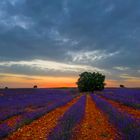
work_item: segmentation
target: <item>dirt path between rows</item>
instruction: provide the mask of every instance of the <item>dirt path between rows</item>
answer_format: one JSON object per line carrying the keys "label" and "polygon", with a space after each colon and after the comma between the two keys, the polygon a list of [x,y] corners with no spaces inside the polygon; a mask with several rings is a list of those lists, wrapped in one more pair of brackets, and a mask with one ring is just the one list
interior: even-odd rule
{"label": "dirt path between rows", "polygon": [[96,106],[92,99],[91,99],[90,95],[87,95],[86,108],[85,112],[85,116],[81,123],[74,128],[74,134],[72,140],[113,140],[117,137],[118,137],[116,132],[117,132],[115,128],[108,122],[108,118],[102,113],[101,112]]}
{"label": "dirt path between rows", "polygon": [[15,132],[7,138],[4,139],[7,140],[46,140],[48,136],[51,131],[56,125],[60,117],[64,114],[66,110],[70,108],[73,104],[77,102],[80,97],[77,97],[65,105],[61,107],[59,107],[49,113],[34,121],[31,124],[27,125],[26,125],[21,128],[20,128]]}
{"label": "dirt path between rows", "polygon": [[116,107],[119,111],[124,112],[125,112],[131,115],[135,118],[138,119],[140,119],[140,110],[136,109],[133,108],[122,104],[116,101],[111,100],[107,98],[100,96],[100,98],[102,98],[112,105],[112,106]]}

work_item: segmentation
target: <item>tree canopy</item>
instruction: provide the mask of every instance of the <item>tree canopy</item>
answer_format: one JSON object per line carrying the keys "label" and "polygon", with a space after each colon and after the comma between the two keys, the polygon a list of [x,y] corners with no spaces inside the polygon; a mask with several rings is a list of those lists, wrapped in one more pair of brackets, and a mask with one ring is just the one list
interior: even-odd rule
{"label": "tree canopy", "polygon": [[37,88],[37,84],[36,86],[35,84],[33,88]]}
{"label": "tree canopy", "polygon": [[80,76],[77,82],[78,88],[80,92],[88,92],[88,91],[92,92],[98,90],[103,90],[105,85],[104,80],[105,82],[105,75],[102,74],[98,72],[92,72],[94,73],[88,72],[84,72],[79,75]]}
{"label": "tree canopy", "polygon": [[124,85],[120,85],[120,88],[125,88],[125,86]]}

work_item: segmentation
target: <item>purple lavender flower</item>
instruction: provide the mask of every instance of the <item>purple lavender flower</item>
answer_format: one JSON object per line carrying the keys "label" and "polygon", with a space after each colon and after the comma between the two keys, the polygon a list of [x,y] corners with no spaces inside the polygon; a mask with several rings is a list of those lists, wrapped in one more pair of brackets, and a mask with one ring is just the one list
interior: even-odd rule
{"label": "purple lavender flower", "polygon": [[124,88],[126,89],[119,89],[111,90],[107,89],[109,90],[104,90],[104,94],[101,94],[101,96],[102,96],[109,99],[116,101],[128,106],[135,108],[140,109],[140,90],[136,89],[128,89]]}
{"label": "purple lavender flower", "polygon": [[[1,127],[0,131],[0,138],[9,134],[26,124],[28,124],[32,122],[33,120],[37,119],[42,116],[56,108],[64,105],[68,102],[72,100],[75,96],[77,96],[76,94],[72,93],[68,90],[44,90],[43,88],[43,94],[41,89],[40,91],[39,89],[40,93],[34,93],[36,94],[31,93],[27,95],[28,94],[18,94],[15,97],[13,92],[13,97],[11,94],[10,97],[11,99],[9,100],[5,98],[4,100],[0,99],[0,100],[4,101],[0,104],[0,107],[5,106],[11,105],[13,107],[9,107],[11,108],[11,112],[2,113],[0,112],[1,117],[0,117],[2,120],[12,116],[12,115],[16,115],[19,114],[19,111],[22,111],[22,112],[20,112],[21,117],[17,122],[12,128],[9,128],[5,123],[1,123],[0,126]],[[22,110],[23,108],[23,110],[30,105],[32,105],[36,107],[41,107],[40,109],[36,109],[33,111],[29,112],[23,111]],[[14,107],[18,108],[17,111]],[[51,104],[47,104],[50,103],[51,101]],[[6,95],[9,96],[9,95],[10,94]],[[17,100],[21,99],[20,100],[20,101]],[[13,101],[13,106],[12,104]],[[9,116],[6,116],[7,115]]]}
{"label": "purple lavender flower", "polygon": [[102,111],[108,115],[110,122],[114,124],[118,129],[118,131],[122,133],[123,134],[122,136],[124,140],[139,140],[140,138],[140,120],[137,120],[131,117],[129,114],[120,112],[117,108],[113,107],[113,106],[103,99],[99,97],[96,95],[91,95],[93,99],[96,103],[96,104]]}
{"label": "purple lavender flower", "polygon": [[76,124],[80,122],[80,121],[84,115],[85,111],[85,108],[86,96],[82,96],[70,109],[68,109],[59,121],[58,124],[51,133],[48,138],[50,140],[66,140],[70,139],[70,138],[72,134],[72,129]]}
{"label": "purple lavender flower", "polygon": [[47,105],[48,103],[53,102],[57,102],[57,101],[62,99],[62,100],[66,98],[71,96],[71,97],[75,96],[74,92],[70,90],[66,90],[46,89],[14,89],[12,90],[3,90],[4,94],[4,96],[0,96],[0,121],[6,120],[7,119],[15,115],[17,115],[21,114],[25,112],[25,108],[27,108],[30,106],[34,106],[34,108],[43,107]]}
{"label": "purple lavender flower", "polygon": [[5,123],[2,124],[0,124],[0,138],[7,136],[7,132],[9,132],[13,130]]}

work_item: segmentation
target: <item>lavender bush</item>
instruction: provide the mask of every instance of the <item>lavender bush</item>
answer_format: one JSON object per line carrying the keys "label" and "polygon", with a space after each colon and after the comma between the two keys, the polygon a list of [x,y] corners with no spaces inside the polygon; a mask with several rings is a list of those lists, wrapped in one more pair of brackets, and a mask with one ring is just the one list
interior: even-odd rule
{"label": "lavender bush", "polygon": [[128,106],[135,108],[140,109],[140,91],[139,89],[135,89],[131,90],[133,89],[127,89],[125,88],[123,89],[108,90],[104,90],[104,94],[99,94],[102,96],[109,99],[116,101]]}
{"label": "lavender bush", "polygon": [[65,113],[59,121],[58,124],[51,133],[48,138],[48,140],[66,140],[70,139],[70,138],[72,134],[72,129],[76,124],[80,122],[80,121],[84,115],[85,111],[85,108],[86,96],[82,96],[77,102],[78,103],[76,103],[67,111]]}
{"label": "lavender bush", "polygon": [[127,140],[139,140],[140,138],[140,120],[137,120],[131,117],[129,114],[120,112],[119,110],[118,112],[118,109],[114,107],[106,101],[105,100],[101,98],[96,95],[91,95],[93,99],[96,103],[96,104],[102,111],[108,115],[110,122],[114,124],[118,129],[118,131],[122,133],[122,139]]}
{"label": "lavender bush", "polygon": [[7,119],[15,115],[19,115],[20,114],[25,113],[25,108],[30,107],[38,108],[46,106],[50,103],[53,102],[57,102],[57,100],[60,100],[70,96],[75,96],[75,94],[70,90],[64,90],[46,89],[23,89],[23,91],[20,89],[16,89],[10,90],[11,89],[7,90],[0,90],[4,95],[5,96],[0,96],[0,121],[6,120]]}
{"label": "lavender bush", "polygon": [[[2,122],[1,120],[0,129],[0,138],[4,137],[11,133],[15,131],[19,128],[26,124],[28,124],[32,122],[33,120],[37,119],[43,115],[49,112],[57,107],[63,106],[64,105],[68,102],[72,100],[75,96],[78,96],[76,95],[69,94],[67,91],[68,95],[61,93],[63,94],[58,93],[60,94],[54,94],[54,93],[48,96],[46,94],[43,96],[51,97],[46,99],[46,102],[52,100],[53,102],[53,103],[42,107],[39,109],[33,110],[35,111],[27,112],[23,112],[21,113],[21,117],[17,122],[12,128],[7,125],[6,123],[2,123]],[[38,104],[35,102],[37,106],[43,105],[41,103],[40,105],[38,101]],[[32,103],[35,100],[31,100],[31,97],[30,99]],[[29,101],[26,105],[30,103]],[[43,94],[39,95],[42,96],[42,95]],[[17,113],[16,111],[15,115]],[[21,105],[22,107],[22,102]],[[29,94],[28,96],[30,96]],[[24,102],[23,104],[25,104]]]}
{"label": "lavender bush", "polygon": [[11,132],[12,131],[12,127],[11,129],[7,124],[8,123],[2,123],[4,124],[0,124],[0,138],[1,138],[7,135],[7,132]]}

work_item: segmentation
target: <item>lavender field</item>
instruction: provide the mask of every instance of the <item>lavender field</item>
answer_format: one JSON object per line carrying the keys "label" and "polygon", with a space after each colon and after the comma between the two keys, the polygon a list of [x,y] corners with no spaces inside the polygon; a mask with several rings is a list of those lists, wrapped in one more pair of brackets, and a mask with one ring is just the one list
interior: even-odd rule
{"label": "lavender field", "polygon": [[140,140],[140,47],[140,0],[0,0],[0,140]]}
{"label": "lavender field", "polygon": [[87,93],[79,93],[77,89],[10,89],[0,90],[0,139],[13,140],[32,140],[37,139],[60,140],[70,140],[68,139],[77,140],[75,139],[84,140],[117,140],[140,140],[140,89],[136,89],[118,88],[110,89],[108,88],[101,92]]}

